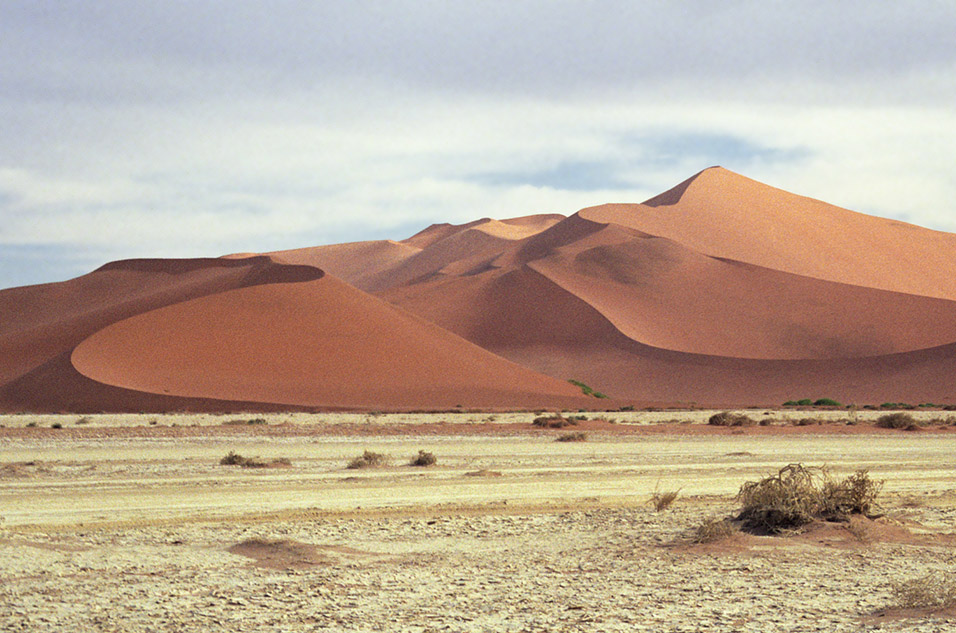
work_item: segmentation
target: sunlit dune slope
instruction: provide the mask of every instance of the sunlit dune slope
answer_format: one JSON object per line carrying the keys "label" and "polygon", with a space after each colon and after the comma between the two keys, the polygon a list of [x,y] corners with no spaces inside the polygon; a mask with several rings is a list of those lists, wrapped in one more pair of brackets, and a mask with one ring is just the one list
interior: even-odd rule
{"label": "sunlit dune slope", "polygon": [[257,286],[221,293],[154,310],[108,326],[82,342],[71,355],[78,372],[100,382],[129,389],[180,396],[338,407],[379,407],[530,406],[543,395],[563,397],[569,402],[581,393],[567,383],[543,376],[508,362],[428,322],[401,311],[329,276],[307,283]]}
{"label": "sunlit dune slope", "polygon": [[676,241],[689,248],[705,254],[732,259],[786,272],[838,282],[925,296],[956,299],[956,277],[953,273],[956,235],[931,230],[902,222],[861,214],[772,187],[719,167],[705,170],[671,190],[638,205],[612,204],[582,210],[579,215],[595,222],[616,224]]}
{"label": "sunlit dune slope", "polygon": [[[721,168],[711,168],[643,204],[617,204],[588,208],[504,246],[482,266],[448,263],[430,274],[379,289],[377,294],[514,361],[558,377],[579,377],[614,395],[626,398],[734,403],[773,402],[783,395],[839,392],[846,399],[930,398],[956,400],[944,370],[948,345],[956,341],[956,236],[853,212],[770,187]],[[415,257],[427,260],[430,250],[469,231],[470,226],[431,228],[432,240],[417,239],[423,251]]]}
{"label": "sunlit dune slope", "polygon": [[217,259],[183,260],[136,260],[113,263],[83,277],[63,283],[12,289],[0,293],[0,368],[0,406],[3,410],[90,411],[271,408],[398,408],[578,406],[581,392],[567,383],[511,363],[436,326],[362,292],[312,266],[288,264],[263,255]]}

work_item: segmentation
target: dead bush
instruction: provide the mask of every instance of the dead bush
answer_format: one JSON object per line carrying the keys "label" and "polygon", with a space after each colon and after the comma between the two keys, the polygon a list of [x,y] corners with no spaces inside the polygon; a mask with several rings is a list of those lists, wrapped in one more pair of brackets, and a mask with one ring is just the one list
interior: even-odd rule
{"label": "dead bush", "polygon": [[896,606],[906,609],[917,608],[946,608],[956,606],[956,579],[942,572],[934,572],[919,578],[904,581],[894,584],[893,590]]}
{"label": "dead bush", "polygon": [[663,492],[656,489],[648,502],[654,507],[655,511],[660,512],[667,509],[675,502],[679,495],[681,489]]}
{"label": "dead bush", "polygon": [[536,417],[531,424],[536,427],[545,428],[563,428],[569,426],[575,425],[578,423],[574,420],[567,419],[559,415],[553,415],[549,416],[544,416]]}
{"label": "dead bush", "polygon": [[755,482],[747,482],[740,489],[737,498],[743,506],[738,518],[748,530],[759,532],[776,533],[802,526],[812,521],[817,510],[820,506],[820,495],[811,473],[800,464],[786,466],[774,475]]}
{"label": "dead bush", "polygon": [[903,412],[898,412],[881,416],[876,420],[875,425],[880,428],[897,429],[907,429],[911,427],[918,427],[917,421],[911,414]]}
{"label": "dead bush", "polygon": [[427,467],[436,464],[437,460],[436,456],[432,453],[423,450],[419,450],[417,455],[410,460],[409,465],[421,467]]}
{"label": "dead bush", "polygon": [[586,442],[588,439],[588,433],[582,431],[565,433],[558,436],[555,441],[560,442]]}
{"label": "dead bush", "polygon": [[357,469],[373,467],[381,467],[387,465],[389,459],[386,454],[373,452],[366,449],[362,455],[352,459],[347,466],[348,469]]}
{"label": "dead bush", "polygon": [[876,504],[876,500],[882,490],[884,481],[875,481],[870,478],[866,470],[858,470],[853,474],[841,480],[833,478],[827,471],[823,471],[821,497],[822,506],[818,512],[828,519],[838,519],[854,514],[870,516]]}
{"label": "dead bush", "polygon": [[745,414],[736,414],[728,411],[724,411],[713,415],[708,420],[708,424],[715,426],[730,426],[734,427],[753,426],[757,422]]}
{"label": "dead bush", "polygon": [[776,534],[798,529],[815,520],[844,520],[851,514],[869,515],[882,488],[883,483],[872,480],[864,469],[842,480],[835,479],[823,468],[817,474],[800,464],[792,464],[783,468],[776,474],[755,482],[747,482],[741,488],[737,497],[742,507],[737,519],[741,521],[744,529],[755,533]]}
{"label": "dead bush", "polygon": [[256,456],[252,457],[244,457],[232,451],[231,451],[219,461],[221,465],[237,465],[243,468],[278,468],[289,467],[292,465],[290,459],[283,457],[275,458],[271,460],[263,460]]}
{"label": "dead bush", "polygon": [[699,544],[712,543],[728,538],[736,532],[737,528],[731,520],[713,518],[705,521],[696,528],[692,537],[692,541]]}
{"label": "dead bush", "polygon": [[219,461],[220,465],[241,465],[246,459],[233,451],[231,451]]}

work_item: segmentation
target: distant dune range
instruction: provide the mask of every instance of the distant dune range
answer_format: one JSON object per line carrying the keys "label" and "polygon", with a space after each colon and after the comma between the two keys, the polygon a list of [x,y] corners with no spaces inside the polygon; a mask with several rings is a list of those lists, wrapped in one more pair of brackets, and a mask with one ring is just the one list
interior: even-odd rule
{"label": "distant dune range", "polygon": [[[890,401],[954,403],[956,394],[956,236],[857,213],[776,189],[720,168],[710,168],[642,204],[612,204],[584,209],[569,217],[549,215],[435,225],[403,241],[372,241],[213,259],[119,261],[72,281],[0,291],[0,410],[91,411],[278,409],[385,409],[586,407],[645,403],[719,406],[777,404],[789,399],[829,397],[860,404]],[[578,379],[613,397],[608,403],[585,398],[567,379]]]}

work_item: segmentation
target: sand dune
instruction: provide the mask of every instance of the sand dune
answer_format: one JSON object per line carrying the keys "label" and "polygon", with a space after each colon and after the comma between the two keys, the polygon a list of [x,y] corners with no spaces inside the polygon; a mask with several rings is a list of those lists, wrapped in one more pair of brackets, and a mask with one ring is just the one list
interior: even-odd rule
{"label": "sand dune", "polygon": [[939,298],[956,299],[956,277],[953,273],[953,255],[956,251],[956,235],[935,231],[893,220],[864,215],[768,186],[718,167],[705,170],[671,190],[638,205],[611,204],[582,210],[579,215],[595,222],[616,224],[674,240],[705,254],[737,260],[791,273],[838,282]]}
{"label": "sand dune", "polygon": [[[821,394],[861,402],[909,399],[956,401],[947,377],[949,344],[956,342],[955,261],[956,236],[855,213],[767,186],[715,167],[642,204],[600,206],[583,210],[509,246],[483,271],[424,279],[379,291],[380,295],[509,359],[553,376],[580,378],[613,395],[625,398],[720,404],[753,404]],[[443,227],[442,241],[454,237],[449,227]]]}
{"label": "sand dune", "polygon": [[355,289],[312,266],[284,264],[269,256],[188,260],[138,260],[113,263],[83,277],[63,283],[12,289],[0,293],[2,381],[0,385],[0,408],[7,411],[26,410],[53,411],[194,410],[370,407],[375,408],[532,407],[544,404],[578,406],[581,392],[567,383],[512,364],[452,334]]}
{"label": "sand dune", "polygon": [[571,403],[581,393],[567,383],[547,377],[508,362],[428,322],[401,311],[330,276],[312,282],[249,287],[216,294],[158,309],[112,324],[83,341],[72,353],[72,363],[81,374],[102,383],[143,392],[234,401],[277,402],[303,406],[400,408],[474,406],[531,406],[544,395]]}
{"label": "sand dune", "polygon": [[56,410],[295,407],[381,408],[582,406],[588,404],[566,380],[580,379],[622,403],[661,402],[715,405],[775,404],[787,399],[829,397],[858,404],[897,401],[956,403],[956,235],[865,215],[773,188],[721,168],[711,168],[640,204],[610,204],[584,209],[570,216],[535,215],[499,220],[485,218],[461,225],[436,224],[402,241],[385,240],[303,248],[264,255],[240,254],[218,259],[121,261],[69,282],[0,291],[0,408]]}

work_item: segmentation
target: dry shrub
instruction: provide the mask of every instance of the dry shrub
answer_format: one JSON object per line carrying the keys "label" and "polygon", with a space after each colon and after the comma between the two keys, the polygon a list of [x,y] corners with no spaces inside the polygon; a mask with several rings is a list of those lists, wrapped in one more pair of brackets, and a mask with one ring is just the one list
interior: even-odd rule
{"label": "dry shrub", "polygon": [[268,424],[267,420],[263,418],[255,418],[251,419],[232,419],[222,422],[221,425],[228,426],[253,425],[264,425]]}
{"label": "dry shrub", "polygon": [[569,426],[575,425],[577,421],[567,419],[559,415],[554,415],[550,416],[543,416],[535,418],[532,423],[533,426],[543,428],[563,428]]}
{"label": "dry shrub", "polygon": [[734,427],[751,426],[756,424],[755,420],[744,414],[736,414],[728,411],[724,411],[713,415],[708,419],[708,424],[715,426],[730,426]]}
{"label": "dry shrub", "polygon": [[876,420],[875,425],[880,428],[897,429],[908,429],[911,427],[918,427],[917,421],[911,414],[903,412],[898,412],[881,416]]}
{"label": "dry shrub", "polygon": [[433,453],[422,450],[419,450],[418,455],[414,457],[410,460],[409,465],[414,466],[425,467],[433,465],[437,462],[437,458]]}
{"label": "dry shrub", "polygon": [[560,442],[586,442],[588,439],[588,433],[582,431],[565,433],[558,436],[555,441]]}
{"label": "dry shrub", "polygon": [[362,455],[352,459],[347,466],[348,469],[357,469],[373,467],[381,467],[387,465],[389,459],[386,454],[373,452],[366,449]]}
{"label": "dry shrub", "polygon": [[737,496],[743,507],[738,517],[746,528],[752,531],[771,533],[777,533],[790,529],[797,528],[811,522],[820,504],[820,496],[811,473],[800,464],[786,466],[774,475],[755,482],[747,482],[741,488]]}
{"label": "dry shrub", "polygon": [[655,511],[660,512],[670,507],[675,502],[679,495],[680,489],[677,490],[662,492],[655,490],[648,502],[654,507]]}
{"label": "dry shrub", "polygon": [[219,461],[220,465],[240,465],[247,459],[234,452],[235,451],[231,451]]}
{"label": "dry shrub", "polygon": [[947,608],[956,606],[956,580],[942,572],[935,572],[916,579],[912,579],[896,583],[893,588],[896,606],[906,609],[915,608]]}
{"label": "dry shrub", "polygon": [[734,534],[737,530],[735,525],[730,519],[719,519],[713,518],[705,521],[696,528],[692,537],[693,542],[700,544],[711,543],[728,538]]}
{"label": "dry shrub", "polygon": [[232,451],[231,451],[219,461],[221,465],[237,465],[243,468],[278,468],[291,467],[291,460],[284,457],[275,458],[268,461],[255,457],[244,457]]}
{"label": "dry shrub", "polygon": [[821,494],[822,507],[818,512],[828,519],[837,519],[856,514],[870,516],[876,504],[876,500],[882,490],[884,482],[871,480],[866,470],[859,470],[841,480],[834,479],[828,472],[823,471]]}
{"label": "dry shrub", "polygon": [[747,482],[741,488],[737,497],[743,506],[738,518],[746,530],[757,533],[776,534],[797,529],[818,519],[843,521],[851,514],[869,515],[882,488],[883,482],[873,481],[865,470],[861,470],[841,480],[834,479],[824,468],[817,474],[799,464],[792,464],[783,468],[776,474],[755,482]]}

